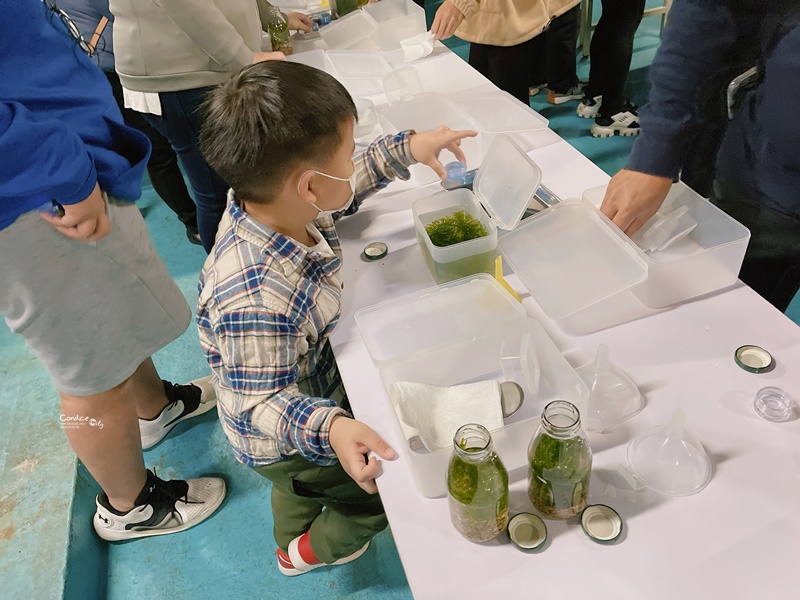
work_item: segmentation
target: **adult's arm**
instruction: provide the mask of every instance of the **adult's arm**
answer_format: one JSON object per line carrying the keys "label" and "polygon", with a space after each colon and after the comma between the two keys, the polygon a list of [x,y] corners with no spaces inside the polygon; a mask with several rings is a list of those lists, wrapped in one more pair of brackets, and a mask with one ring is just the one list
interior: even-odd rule
{"label": "adult's arm", "polygon": [[724,65],[737,36],[736,28],[726,0],[675,0],[669,15],[669,22],[662,35],[662,42],[650,71],[651,86],[649,101],[639,112],[641,129],[625,168],[613,177],[600,209],[621,229],[631,236],[660,208],[673,180],[677,180],[692,136],[692,129],[697,124],[696,101],[699,93],[712,75]]}

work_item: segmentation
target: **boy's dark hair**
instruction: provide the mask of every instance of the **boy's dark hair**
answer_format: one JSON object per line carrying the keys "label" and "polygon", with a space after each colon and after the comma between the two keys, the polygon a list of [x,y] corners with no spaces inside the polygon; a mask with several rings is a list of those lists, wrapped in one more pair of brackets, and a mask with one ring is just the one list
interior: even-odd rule
{"label": "boy's dark hair", "polygon": [[200,137],[200,149],[207,162],[232,188],[238,197],[252,201],[266,203],[273,200],[275,190],[292,167],[301,160],[323,163],[342,143],[340,126],[347,117],[357,118],[357,112],[351,96],[338,81],[325,72],[302,64],[285,61],[266,61],[247,66],[212,91],[203,106],[204,120]]}

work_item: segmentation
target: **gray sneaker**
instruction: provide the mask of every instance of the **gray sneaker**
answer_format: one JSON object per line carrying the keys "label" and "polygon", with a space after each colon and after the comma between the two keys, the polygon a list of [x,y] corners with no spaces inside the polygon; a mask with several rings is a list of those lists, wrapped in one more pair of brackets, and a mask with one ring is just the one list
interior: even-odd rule
{"label": "gray sneaker", "polygon": [[176,385],[163,380],[165,390],[169,403],[155,419],[149,420],[139,419],[139,425],[143,450],[150,449],[164,439],[177,424],[187,419],[201,415],[216,407],[216,397],[214,389],[211,383],[211,377],[207,376],[196,380],[186,385]]}
{"label": "gray sneaker", "polygon": [[550,104],[559,105],[574,100],[580,100],[584,97],[586,88],[588,84],[585,82],[580,81],[568,90],[562,93],[548,89],[548,94],[547,99]]}
{"label": "gray sneaker", "polygon": [[101,538],[108,541],[121,541],[180,532],[200,523],[213,514],[225,499],[226,487],[223,479],[207,477],[185,480],[163,481],[148,469],[146,485],[135,502],[135,507],[126,513],[121,513],[112,508],[104,492],[96,497],[97,509],[93,519],[94,529]]}

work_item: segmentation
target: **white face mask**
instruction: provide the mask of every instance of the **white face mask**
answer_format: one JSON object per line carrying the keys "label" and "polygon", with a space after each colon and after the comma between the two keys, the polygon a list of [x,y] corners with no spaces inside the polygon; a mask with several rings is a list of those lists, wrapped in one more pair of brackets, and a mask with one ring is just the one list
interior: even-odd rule
{"label": "white face mask", "polygon": [[[337,208],[325,210],[321,209],[314,203],[311,204],[318,210],[318,217],[326,215],[330,216],[336,213],[347,210],[352,204],[354,199],[356,182],[356,175],[355,164],[353,174],[348,178],[343,178],[334,176],[315,170],[308,170],[311,172],[336,180],[349,182],[351,194],[347,201],[341,206]],[[299,183],[298,185],[298,193],[299,191]]]}

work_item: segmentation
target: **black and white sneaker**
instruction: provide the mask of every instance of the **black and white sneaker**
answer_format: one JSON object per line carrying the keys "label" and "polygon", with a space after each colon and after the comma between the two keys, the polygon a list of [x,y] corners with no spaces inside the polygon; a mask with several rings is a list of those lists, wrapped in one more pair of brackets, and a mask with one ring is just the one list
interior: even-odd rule
{"label": "black and white sneaker", "polygon": [[623,136],[635,136],[639,134],[640,130],[640,126],[638,116],[636,109],[633,105],[625,105],[621,111],[610,117],[599,115],[595,118],[595,122],[591,128],[591,134],[595,137],[610,137],[617,133]]}
{"label": "black and white sneaker", "polygon": [[97,509],[93,519],[94,529],[101,538],[108,541],[120,541],[180,532],[200,523],[212,515],[221,504],[225,497],[226,487],[223,479],[207,477],[185,480],[163,481],[148,469],[146,485],[135,502],[135,508],[125,513],[121,513],[112,508],[105,493],[98,495],[96,499]]}
{"label": "black and white sneaker", "polygon": [[139,424],[142,443],[142,448],[146,450],[151,448],[165,438],[171,429],[184,420],[204,414],[216,406],[216,397],[214,389],[211,383],[211,376],[195,380],[186,385],[176,385],[163,380],[165,390],[169,403],[156,418],[149,420],[139,419]]}
{"label": "black and white sneaker", "polygon": [[576,111],[577,115],[582,118],[596,118],[599,112],[602,101],[602,95],[593,97],[585,96],[578,105]]}

